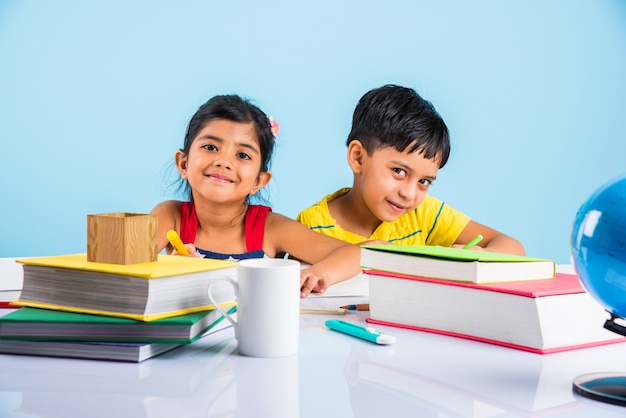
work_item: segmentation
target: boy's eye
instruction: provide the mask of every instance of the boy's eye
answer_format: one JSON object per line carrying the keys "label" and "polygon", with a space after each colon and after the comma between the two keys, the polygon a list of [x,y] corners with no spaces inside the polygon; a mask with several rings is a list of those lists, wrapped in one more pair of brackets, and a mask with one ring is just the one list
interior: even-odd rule
{"label": "boy's eye", "polygon": [[244,160],[250,160],[250,156],[248,154],[241,152],[239,153],[237,153],[237,157]]}
{"label": "boy's eye", "polygon": [[402,176],[406,176],[407,174],[406,170],[399,168],[398,169],[397,167],[392,169],[395,173]]}
{"label": "boy's eye", "polygon": [[215,145],[211,144],[206,144],[201,147],[207,150],[212,151],[218,150],[217,149],[217,147]]}
{"label": "boy's eye", "polygon": [[428,179],[421,179],[417,182],[422,185],[428,186],[432,185],[432,181]]}

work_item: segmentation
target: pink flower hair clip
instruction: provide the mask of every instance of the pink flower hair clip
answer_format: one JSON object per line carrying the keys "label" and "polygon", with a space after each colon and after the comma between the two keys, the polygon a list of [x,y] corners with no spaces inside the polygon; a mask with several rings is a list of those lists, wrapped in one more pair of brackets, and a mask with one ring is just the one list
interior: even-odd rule
{"label": "pink flower hair clip", "polygon": [[280,128],[279,124],[276,122],[272,116],[269,116],[269,118],[270,128],[273,136],[276,140]]}

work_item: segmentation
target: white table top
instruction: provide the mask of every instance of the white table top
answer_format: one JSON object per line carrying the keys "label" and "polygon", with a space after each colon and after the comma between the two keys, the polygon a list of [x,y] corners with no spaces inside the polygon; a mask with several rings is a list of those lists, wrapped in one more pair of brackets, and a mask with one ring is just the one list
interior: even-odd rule
{"label": "white table top", "polygon": [[[396,337],[396,344],[381,346],[326,329],[323,325],[326,319],[339,318],[364,324],[368,311],[339,316],[305,314],[301,316],[300,350],[297,356],[273,359],[248,358],[238,355],[232,328],[204,338],[192,344],[138,364],[23,356],[0,355],[0,417],[7,417],[223,417],[288,418],[331,417],[506,417],[547,416],[570,417],[624,417],[626,409],[580,397],[571,391],[572,378],[584,373],[606,371],[626,372],[626,343],[617,344],[547,355],[538,355],[503,347],[446,336],[388,327],[378,327],[382,331]],[[302,306],[329,307],[368,301],[365,296],[303,299]]]}

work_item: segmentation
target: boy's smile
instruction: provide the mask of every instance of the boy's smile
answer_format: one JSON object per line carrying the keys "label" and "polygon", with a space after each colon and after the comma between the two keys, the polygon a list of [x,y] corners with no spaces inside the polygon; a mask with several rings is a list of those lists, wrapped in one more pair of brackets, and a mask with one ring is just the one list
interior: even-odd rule
{"label": "boy's smile", "polygon": [[389,201],[388,203],[390,207],[391,210],[400,214],[404,213],[406,209],[404,206],[396,204],[393,202]]}

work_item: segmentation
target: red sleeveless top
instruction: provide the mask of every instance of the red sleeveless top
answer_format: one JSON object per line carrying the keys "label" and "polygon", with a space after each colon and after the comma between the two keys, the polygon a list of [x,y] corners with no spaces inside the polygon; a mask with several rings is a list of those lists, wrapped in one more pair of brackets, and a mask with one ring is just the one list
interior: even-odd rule
{"label": "red sleeveless top", "polygon": [[[246,247],[247,253],[241,254],[223,254],[197,248],[199,252],[209,258],[227,259],[231,258],[237,260],[251,258],[263,258],[265,254],[262,247],[263,243],[265,224],[267,214],[271,211],[271,207],[260,205],[248,205],[245,217],[245,231]],[[193,202],[181,202],[181,211],[180,238],[185,243],[194,243],[196,236],[199,223]]]}

